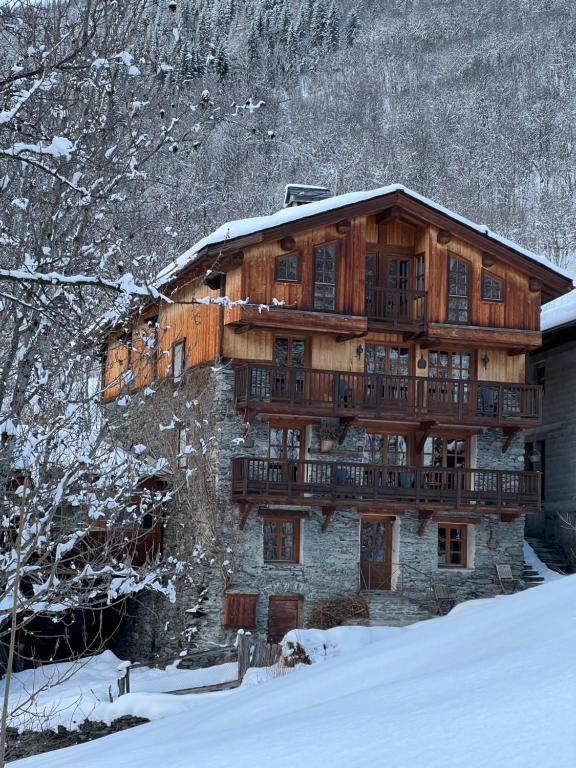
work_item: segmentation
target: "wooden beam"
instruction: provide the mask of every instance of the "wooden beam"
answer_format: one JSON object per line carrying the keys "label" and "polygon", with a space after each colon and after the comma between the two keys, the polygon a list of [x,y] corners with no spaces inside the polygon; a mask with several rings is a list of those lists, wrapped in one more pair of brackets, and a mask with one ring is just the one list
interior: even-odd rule
{"label": "wooden beam", "polygon": [[280,246],[283,251],[288,252],[294,250],[296,243],[294,237],[290,236],[286,236],[279,241]]}
{"label": "wooden beam", "polygon": [[241,502],[238,504],[240,511],[240,517],[239,526],[240,530],[244,530],[244,528],[253,505],[251,502]]}
{"label": "wooden beam", "polygon": [[506,453],[509,448],[514,437],[521,430],[517,427],[505,427],[503,430],[503,434],[504,440],[502,446],[502,454]]}
{"label": "wooden beam", "polygon": [[500,518],[502,522],[512,522],[520,517],[521,515],[517,513],[504,513],[504,512],[500,514]]}
{"label": "wooden beam", "polygon": [[393,205],[384,210],[376,216],[376,224],[385,224],[395,220],[401,218],[402,214],[402,209],[397,205]]}
{"label": "wooden beam", "polygon": [[358,333],[342,334],[335,336],[335,342],[340,343],[367,336],[368,331],[363,331]]}
{"label": "wooden beam", "polygon": [[224,272],[214,271],[207,275],[206,275],[203,282],[207,286],[212,290],[218,290],[222,287],[225,277]]}
{"label": "wooden beam", "polygon": [[323,508],[322,512],[323,516],[323,521],[321,527],[321,532],[324,533],[327,531],[334,515],[335,511],[335,506],[328,506]]}
{"label": "wooden beam", "polygon": [[352,417],[348,418],[344,418],[340,419],[340,423],[341,427],[338,437],[338,444],[342,445],[346,437],[350,427],[355,420],[355,418]]}
{"label": "wooden beam", "polygon": [[416,448],[416,453],[421,454],[426,440],[429,435],[432,428],[439,423],[436,421],[425,421],[421,423],[421,430],[416,433],[417,437]]}
{"label": "wooden beam", "polygon": [[434,522],[450,523],[451,522],[459,524],[470,524],[474,525],[482,523],[480,518],[467,516],[457,514],[452,516],[450,513],[434,513],[432,518]]}
{"label": "wooden beam", "polygon": [[238,335],[240,335],[248,332],[254,329],[254,325],[250,323],[246,323],[238,326],[234,328],[234,333]]}
{"label": "wooden beam", "polygon": [[453,234],[448,230],[444,229],[440,229],[437,235],[437,242],[442,245],[447,245],[452,240]]}
{"label": "wooden beam", "polygon": [[529,281],[529,290],[534,293],[538,292],[542,290],[542,282],[539,280],[533,277],[531,277]]}
{"label": "wooden beam", "polygon": [[245,423],[252,424],[256,416],[257,412],[256,408],[246,407],[244,413],[244,419]]}
{"label": "wooden beam", "polygon": [[495,264],[497,260],[495,256],[490,253],[484,252],[482,255],[482,266],[486,268],[490,268]]}
{"label": "wooden beam", "polygon": [[425,532],[428,523],[434,514],[434,510],[419,510],[419,516],[420,524],[418,528],[418,536],[423,536]]}

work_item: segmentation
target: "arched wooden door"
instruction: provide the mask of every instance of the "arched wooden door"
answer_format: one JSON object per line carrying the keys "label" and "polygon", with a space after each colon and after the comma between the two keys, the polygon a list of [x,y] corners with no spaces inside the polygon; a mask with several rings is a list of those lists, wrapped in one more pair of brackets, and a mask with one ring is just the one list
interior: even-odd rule
{"label": "arched wooden door", "polygon": [[391,590],[392,562],[392,537],[394,518],[390,517],[370,516],[363,516],[361,520],[360,543],[360,572],[361,588],[368,590]]}

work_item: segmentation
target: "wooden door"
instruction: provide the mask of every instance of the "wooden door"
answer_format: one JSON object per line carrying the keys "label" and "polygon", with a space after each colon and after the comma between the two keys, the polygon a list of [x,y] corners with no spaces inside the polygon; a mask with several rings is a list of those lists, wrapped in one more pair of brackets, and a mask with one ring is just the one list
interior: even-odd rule
{"label": "wooden door", "polygon": [[306,366],[308,353],[306,339],[276,337],[274,341],[274,373],[271,384],[272,388],[272,399],[277,400],[286,400],[290,402],[300,401],[304,394],[305,378],[303,370]]}
{"label": "wooden door", "polygon": [[287,632],[301,626],[302,606],[302,598],[293,596],[271,596],[269,599],[268,622],[268,641],[272,643],[276,643],[280,642]]}
{"label": "wooden door", "polygon": [[392,562],[392,541],[393,519],[389,517],[381,517],[371,516],[361,518],[360,567],[361,588],[369,590],[389,590],[391,586]]}

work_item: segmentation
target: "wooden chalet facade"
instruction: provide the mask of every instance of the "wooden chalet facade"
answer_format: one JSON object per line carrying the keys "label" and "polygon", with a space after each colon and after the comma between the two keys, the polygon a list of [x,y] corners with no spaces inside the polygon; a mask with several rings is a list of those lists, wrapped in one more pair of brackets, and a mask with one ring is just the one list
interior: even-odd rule
{"label": "wooden chalet facade", "polygon": [[[446,582],[457,599],[497,592],[495,563],[510,563],[515,571],[521,568],[523,520],[540,508],[540,474],[524,470],[522,430],[538,426],[542,415],[542,389],[525,381],[525,355],[541,345],[540,305],[570,290],[571,279],[549,263],[404,188],[395,186],[301,205],[264,218],[226,225],[161,274],[162,291],[175,301],[145,308],[127,340],[126,332],[111,334],[103,378],[111,402],[127,389],[141,390],[159,378],[183,391],[190,385],[187,372],[219,361],[213,417],[221,420],[215,465],[223,528],[235,528],[233,573],[207,610],[204,629],[211,626],[214,639],[242,625],[278,637],[280,630],[306,622],[313,602],[362,591],[384,624],[411,621],[410,607],[425,605],[435,581]],[[188,461],[180,451],[178,462],[182,469]]]}

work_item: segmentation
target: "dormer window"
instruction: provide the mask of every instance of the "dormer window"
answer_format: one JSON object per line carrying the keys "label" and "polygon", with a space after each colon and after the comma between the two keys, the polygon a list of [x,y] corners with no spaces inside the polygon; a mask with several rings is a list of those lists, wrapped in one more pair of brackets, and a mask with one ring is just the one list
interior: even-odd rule
{"label": "dormer window", "polygon": [[281,255],[276,258],[275,271],[275,280],[285,282],[299,282],[300,278],[300,253],[290,253],[292,254]]}
{"label": "dormer window", "polygon": [[495,275],[483,269],[482,274],[482,300],[487,301],[502,302],[504,299],[504,281]]}

